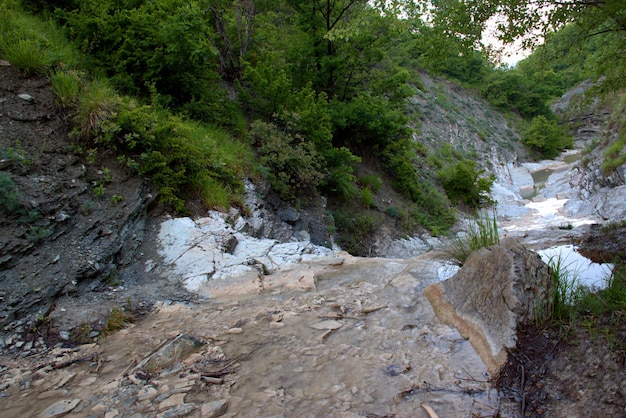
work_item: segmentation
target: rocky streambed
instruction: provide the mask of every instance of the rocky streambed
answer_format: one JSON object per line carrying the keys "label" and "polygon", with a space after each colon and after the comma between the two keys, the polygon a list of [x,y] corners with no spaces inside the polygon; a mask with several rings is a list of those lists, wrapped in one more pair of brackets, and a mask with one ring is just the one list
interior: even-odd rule
{"label": "rocky streambed", "polygon": [[[369,416],[446,416],[518,416],[518,406],[501,398],[492,385],[492,375],[503,362],[506,350],[515,344],[516,324],[539,311],[530,301],[541,300],[549,282],[539,257],[511,240],[494,249],[477,253],[467,266],[443,285],[438,282],[452,273],[444,255],[434,252],[407,259],[364,259],[296,243],[276,245],[236,234],[219,216],[195,221],[183,219],[165,221],[160,228],[162,262],[146,262],[146,267],[156,273],[176,276],[200,296],[196,303],[160,303],[149,317],[97,342],[72,348],[60,346],[45,356],[15,356],[3,359],[1,404],[7,416],[137,416],[251,416],[339,416],[348,417]],[[244,270],[232,270],[231,260],[247,259]],[[232,238],[208,240],[196,239],[210,229],[213,237]],[[519,271],[533,265],[530,276],[519,276]],[[224,242],[230,242],[231,254],[223,251]]]}

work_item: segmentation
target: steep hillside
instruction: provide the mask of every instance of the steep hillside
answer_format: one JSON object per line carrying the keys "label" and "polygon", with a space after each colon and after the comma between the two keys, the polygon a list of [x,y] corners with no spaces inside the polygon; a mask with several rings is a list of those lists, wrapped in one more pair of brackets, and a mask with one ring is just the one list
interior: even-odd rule
{"label": "steep hillside", "polygon": [[[75,154],[77,145],[69,136],[69,117],[56,102],[56,97],[48,79],[40,76],[26,77],[4,61],[0,67],[0,212],[2,219],[0,226],[0,322],[8,338],[11,343],[27,340],[35,341],[35,348],[49,337],[58,338],[58,334],[48,334],[52,315],[61,323],[64,315],[74,321],[78,318],[105,322],[111,307],[131,304],[138,310],[156,299],[150,295],[161,292],[159,298],[182,297],[175,289],[148,288],[138,293],[118,292],[120,288],[149,280],[142,267],[137,251],[144,239],[146,228],[146,209],[155,198],[151,186],[140,177],[129,173],[111,153],[98,153],[88,160]],[[63,297],[74,300],[73,310],[68,312],[60,301]],[[101,322],[99,329],[107,325]]]}

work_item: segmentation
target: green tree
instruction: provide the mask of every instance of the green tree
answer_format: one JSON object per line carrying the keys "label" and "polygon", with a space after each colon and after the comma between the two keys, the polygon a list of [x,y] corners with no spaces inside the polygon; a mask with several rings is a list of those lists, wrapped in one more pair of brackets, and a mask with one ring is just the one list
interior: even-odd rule
{"label": "green tree", "polygon": [[541,115],[532,119],[530,126],[522,136],[522,142],[541,153],[544,158],[553,158],[557,156],[559,152],[573,145],[573,139],[570,135],[566,133],[563,127],[559,125],[553,120],[549,120],[545,117]]}
{"label": "green tree", "polygon": [[509,43],[521,38],[524,46],[531,48],[541,44],[546,37],[567,25],[574,26],[570,45],[583,44],[588,38],[597,38],[602,45],[602,52],[596,54],[592,67],[597,78],[603,77],[598,87],[602,90],[615,90],[623,87],[623,81],[626,76],[626,56],[623,52],[626,48],[626,10],[623,0],[583,0],[579,1],[537,0],[528,1],[510,0],[466,1],[453,2],[443,0],[433,1],[432,11],[434,24],[447,33],[455,35],[461,34],[466,44],[478,46],[488,22],[495,22],[496,35],[500,40]]}

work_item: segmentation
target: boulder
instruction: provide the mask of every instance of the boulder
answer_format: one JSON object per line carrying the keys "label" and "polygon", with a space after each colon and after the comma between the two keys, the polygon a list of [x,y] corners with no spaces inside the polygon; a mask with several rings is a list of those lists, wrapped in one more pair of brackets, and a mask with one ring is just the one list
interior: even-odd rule
{"label": "boulder", "polygon": [[545,312],[550,299],[551,289],[551,278],[548,266],[543,262],[538,254],[525,248],[514,238],[505,238],[500,245],[479,250],[471,254],[459,272],[448,280],[427,287],[424,292],[440,320],[458,329],[461,334],[468,339],[491,373],[495,373],[507,362],[507,350],[515,346],[517,326],[521,323],[534,319]]}
{"label": "boulder", "polygon": [[167,342],[156,351],[139,363],[137,368],[151,373],[159,372],[163,369],[168,367],[179,361],[183,360],[191,354],[199,350],[204,346],[204,342],[186,334],[181,334]]}

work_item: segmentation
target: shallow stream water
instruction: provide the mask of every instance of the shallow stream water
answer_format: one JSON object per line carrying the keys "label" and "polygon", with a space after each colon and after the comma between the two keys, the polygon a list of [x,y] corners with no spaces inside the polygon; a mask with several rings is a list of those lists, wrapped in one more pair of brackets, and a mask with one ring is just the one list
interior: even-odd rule
{"label": "shallow stream water", "polygon": [[531,188],[526,184],[520,188],[521,201],[509,202],[504,205],[518,205],[517,216],[501,217],[497,223],[503,235],[511,235],[519,237],[525,244],[539,253],[545,262],[560,260],[569,277],[575,284],[595,289],[603,288],[606,284],[613,266],[608,263],[602,264],[594,263],[577,252],[575,242],[579,233],[573,229],[601,221],[593,217],[578,217],[568,216],[565,206],[568,201],[567,195],[571,192],[572,183],[563,182],[563,194],[556,190],[551,190],[544,196],[544,190],[548,184],[557,184],[561,179],[569,177],[569,173],[580,159],[581,155],[579,151],[573,150],[560,155],[559,160],[525,164],[534,183]]}

